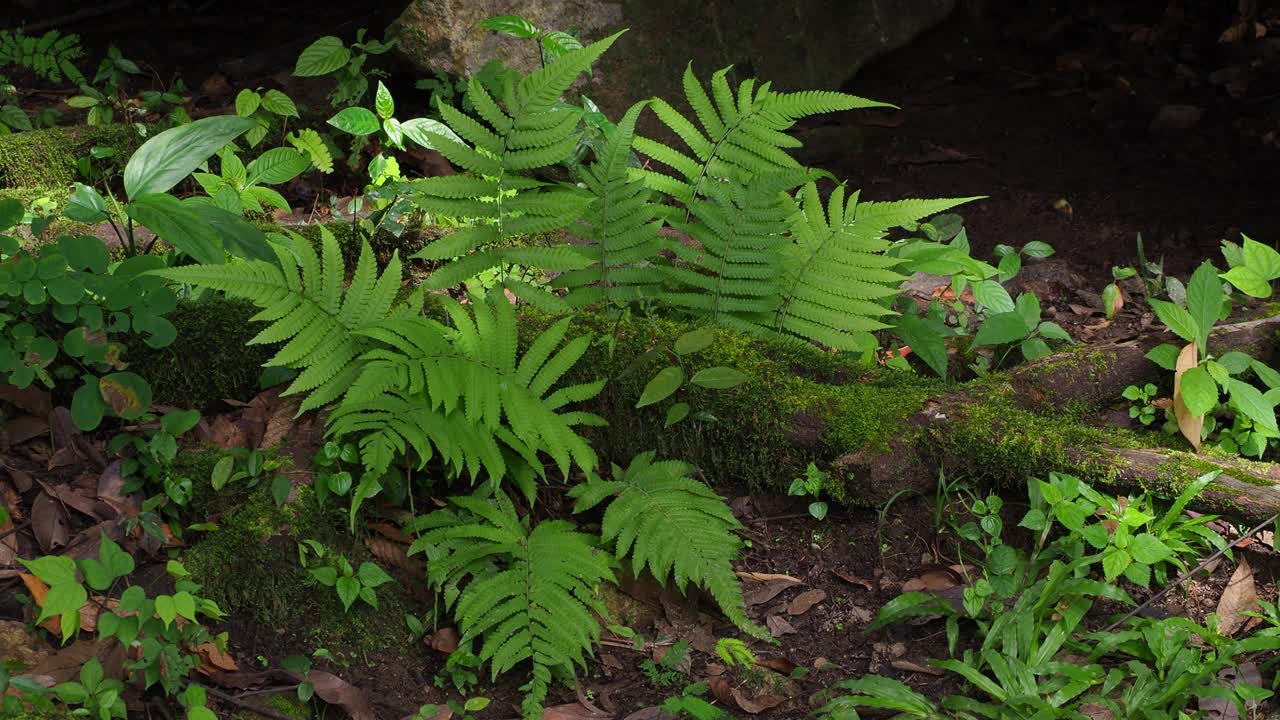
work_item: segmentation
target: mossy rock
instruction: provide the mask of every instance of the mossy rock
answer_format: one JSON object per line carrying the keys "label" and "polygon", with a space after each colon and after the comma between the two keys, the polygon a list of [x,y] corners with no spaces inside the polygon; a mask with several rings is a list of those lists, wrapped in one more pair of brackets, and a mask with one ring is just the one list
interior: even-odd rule
{"label": "mossy rock", "polygon": [[166,316],[177,328],[177,340],[165,348],[150,348],[138,336],[130,336],[126,343],[125,359],[129,364],[129,370],[147,378],[153,389],[155,402],[185,408],[203,409],[224,398],[247,400],[256,395],[263,364],[271,357],[274,347],[246,344],[264,326],[248,321],[258,310],[252,303],[242,300],[210,296],[202,300],[180,302],[175,310]]}
{"label": "mossy rock", "polygon": [[403,618],[407,612],[421,611],[412,605],[409,591],[397,582],[377,588],[378,609],[359,601],[346,613],[335,591],[314,581],[299,563],[298,543],[311,539],[323,545],[329,554],[339,553],[356,567],[375,558],[345,530],[345,516],[331,501],[327,510],[318,506],[309,487],[299,487],[295,501],[277,508],[266,481],[247,495],[229,493],[216,529],[197,541],[181,558],[195,581],[203,585],[203,593],[230,614],[232,626],[247,620],[282,636],[299,650],[318,648],[355,653],[401,649],[407,654],[420,651],[410,640]]}
{"label": "mossy rock", "polygon": [[68,186],[77,179],[76,161],[96,145],[114,148],[117,152],[111,159],[98,162],[108,171],[120,171],[134,150],[141,144],[142,139],[132,127],[120,123],[101,126],[83,126],[61,127],[29,131],[0,136],[0,188],[56,188]]}

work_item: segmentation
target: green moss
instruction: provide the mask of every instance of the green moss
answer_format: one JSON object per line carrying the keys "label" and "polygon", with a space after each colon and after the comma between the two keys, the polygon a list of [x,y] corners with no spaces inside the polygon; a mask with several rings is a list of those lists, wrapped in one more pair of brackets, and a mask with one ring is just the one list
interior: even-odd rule
{"label": "green moss", "polygon": [[268,708],[288,717],[298,720],[310,720],[313,715],[310,705],[301,701],[294,695],[283,693],[277,693],[269,696],[266,704]]}
{"label": "green moss", "polygon": [[120,170],[141,141],[136,131],[126,125],[115,124],[103,126],[58,127],[0,136],[0,188],[51,188],[69,186],[77,178],[76,161],[94,146],[105,146],[118,150],[109,162],[114,170]]}
{"label": "green moss", "polygon": [[393,582],[377,588],[378,609],[359,602],[345,613],[335,591],[313,581],[298,561],[298,543],[303,540],[316,540],[331,553],[339,553],[357,567],[363,561],[374,560],[364,546],[356,541],[343,528],[345,517],[331,504],[327,511],[318,507],[308,487],[299,488],[295,502],[277,508],[265,482],[244,498],[229,495],[217,530],[197,542],[182,558],[195,581],[203,585],[205,594],[233,616],[248,616],[253,622],[289,638],[299,649],[324,647],[334,651],[365,653],[409,646],[403,618],[411,609],[408,590]]}
{"label": "green moss", "polygon": [[[848,355],[827,353],[805,344],[776,339],[761,339],[718,330],[715,342],[705,350],[681,360],[687,378],[707,367],[724,366],[744,372],[751,379],[737,387],[715,391],[687,383],[668,400],[645,408],[634,408],[646,384],[657,372],[677,359],[672,349],[675,339],[695,326],[668,320],[636,318],[615,322],[601,314],[588,314],[577,319],[577,332],[592,331],[598,339],[572,372],[572,381],[611,378],[591,409],[608,419],[609,426],[588,431],[594,447],[609,461],[625,464],[638,452],[657,449],[662,457],[680,458],[697,464],[718,487],[781,493],[809,462],[822,463],[865,447],[885,448],[902,420],[920,409],[924,400],[939,387],[937,383],[914,375],[865,367]],[[688,402],[694,415],[670,428],[663,428],[667,410],[677,402]],[[529,342],[551,319],[531,311],[524,312],[529,326],[521,340]],[[845,495],[845,487],[834,487],[837,500]]]}
{"label": "green moss", "polygon": [[248,320],[258,309],[247,301],[210,296],[206,299],[182,303],[166,317],[177,327],[177,340],[165,348],[149,348],[139,337],[131,337],[126,344],[125,358],[130,370],[148,379],[153,388],[155,402],[187,408],[205,408],[222,398],[247,400],[257,393],[262,364],[271,357],[272,347],[246,344],[262,327]]}

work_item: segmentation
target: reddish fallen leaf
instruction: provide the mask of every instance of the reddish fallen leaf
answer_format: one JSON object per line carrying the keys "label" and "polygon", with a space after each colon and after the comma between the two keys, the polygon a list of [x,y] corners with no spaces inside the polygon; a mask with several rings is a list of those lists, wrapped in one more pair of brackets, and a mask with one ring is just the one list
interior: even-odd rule
{"label": "reddish fallen leaf", "polygon": [[874,584],[869,580],[865,578],[847,573],[840,570],[832,569],[833,574],[840,579],[852,585],[860,586],[869,591],[874,591]]}
{"label": "reddish fallen leaf", "polygon": [[48,422],[45,418],[32,415],[22,415],[8,420],[0,430],[0,437],[11,446],[19,445],[33,439],[47,434],[49,430]]}
{"label": "reddish fallen leaf", "polygon": [[368,528],[373,530],[387,539],[397,543],[409,545],[413,542],[413,538],[407,535],[399,528],[389,523],[382,522],[369,523]]}
{"label": "reddish fallen leaf", "polygon": [[58,547],[65,546],[69,538],[68,531],[69,518],[63,506],[42,490],[32,505],[32,530],[43,553],[49,553]]}
{"label": "reddish fallen leaf", "polygon": [[738,576],[743,580],[743,592],[745,604],[749,607],[768,602],[788,588],[804,584],[801,580],[788,575],[750,572],[738,572]]}
{"label": "reddish fallen leaf", "polygon": [[771,633],[774,637],[781,637],[785,635],[795,634],[797,631],[786,619],[778,615],[771,615],[766,618],[766,624]]}
{"label": "reddish fallen leaf", "polygon": [[902,587],[902,593],[923,591],[930,592],[936,592],[965,585],[964,576],[952,568],[941,566],[929,566],[917,572],[916,576],[904,583]]}
{"label": "reddish fallen leaf", "polygon": [[313,670],[305,674],[305,679],[313,685],[316,696],[331,705],[337,705],[343,708],[353,720],[378,720],[368,696],[367,692],[352,685],[338,676],[323,671]]}
{"label": "reddish fallen leaf", "polygon": [[22,389],[10,384],[0,384],[0,400],[8,402],[38,417],[48,417],[53,409],[51,393],[41,389],[35,384]]}
{"label": "reddish fallen leaf", "polygon": [[756,663],[760,666],[768,668],[784,675],[789,675],[799,666],[795,663],[786,657],[777,657],[760,660]]}
{"label": "reddish fallen leaf", "polygon": [[370,536],[365,539],[365,544],[373,555],[384,563],[401,569],[413,576],[420,579],[425,578],[425,564],[420,557],[409,557],[408,552],[408,545],[403,544],[386,539],[382,537]]}
{"label": "reddish fallen leaf", "polygon": [[115,460],[108,465],[99,476],[97,484],[97,498],[114,509],[118,515],[136,515],[139,509],[138,504],[127,496],[124,492],[124,479],[121,474],[121,460]]}
{"label": "reddish fallen leaf", "polygon": [[942,669],[926,664],[903,658],[903,659],[892,659],[889,664],[893,667],[904,672],[920,673],[938,676],[946,674]]}
{"label": "reddish fallen leaf", "polygon": [[599,720],[612,717],[610,714],[594,711],[577,702],[544,708],[541,720]]}
{"label": "reddish fallen leaf", "polygon": [[249,445],[247,434],[243,426],[229,415],[219,415],[212,421],[209,431],[209,442],[223,449],[245,448]]}
{"label": "reddish fallen leaf", "polygon": [[108,505],[93,498],[89,498],[78,492],[70,485],[63,484],[59,485],[38,481],[42,490],[60,503],[88,516],[99,522],[116,515],[115,511]]}
{"label": "reddish fallen leaf", "polygon": [[787,609],[787,613],[792,616],[797,616],[805,614],[816,605],[827,599],[827,593],[820,589],[814,589],[800,594],[792,600]]}
{"label": "reddish fallen leaf", "polygon": [[622,720],[660,720],[667,717],[663,712],[659,706],[651,706],[631,713]]}
{"label": "reddish fallen leaf", "polygon": [[440,629],[428,637],[428,644],[432,649],[442,653],[449,654],[457,650],[459,642],[459,635],[456,629],[451,627],[446,627]]}
{"label": "reddish fallen leaf", "polygon": [[239,669],[234,660],[214,642],[205,642],[192,647],[191,651],[199,656],[201,661],[199,671],[205,675],[211,675],[216,672],[223,671],[235,671]]}
{"label": "reddish fallen leaf", "polygon": [[55,683],[70,681],[78,678],[80,670],[87,661],[95,656],[101,659],[111,649],[108,645],[120,646],[113,640],[107,643],[96,640],[79,640],[64,647],[25,671],[27,676],[47,676],[53,679]]}
{"label": "reddish fallen leaf", "polygon": [[601,663],[604,668],[607,675],[611,675],[616,672],[621,672],[625,670],[625,667],[615,654],[608,653],[601,654]]}
{"label": "reddish fallen leaf", "polygon": [[1224,589],[1218,603],[1216,611],[1219,617],[1218,631],[1222,634],[1228,636],[1234,635],[1245,627],[1252,618],[1244,613],[1257,611],[1257,591],[1253,572],[1247,558],[1240,554],[1238,565]]}
{"label": "reddish fallen leaf", "polygon": [[[1264,681],[1255,663],[1245,662],[1238,666],[1225,668],[1218,673],[1216,685],[1226,688],[1233,688],[1238,685],[1247,684],[1255,687],[1264,687]],[[1238,706],[1231,699],[1203,696],[1197,702],[1203,718],[1210,720],[1240,720],[1241,716]],[[1246,718],[1258,717],[1259,700],[1250,700],[1245,703]]]}

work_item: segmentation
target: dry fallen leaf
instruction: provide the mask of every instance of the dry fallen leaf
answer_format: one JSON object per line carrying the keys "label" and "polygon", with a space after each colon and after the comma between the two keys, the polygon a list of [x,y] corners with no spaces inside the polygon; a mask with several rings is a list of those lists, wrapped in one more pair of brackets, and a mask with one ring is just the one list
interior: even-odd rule
{"label": "dry fallen leaf", "polygon": [[904,582],[901,589],[903,593],[924,591],[929,592],[938,592],[952,588],[959,587],[965,584],[963,575],[953,568],[937,565],[923,568],[911,579]]}
{"label": "dry fallen leaf", "polygon": [[399,568],[419,579],[425,578],[425,565],[421,557],[409,557],[407,545],[392,541],[382,537],[370,536],[365,539],[365,544],[373,555],[385,564]]}
{"label": "dry fallen leaf", "polygon": [[328,704],[341,706],[353,720],[378,720],[368,696],[365,691],[354,686],[337,676],[323,671],[313,670],[305,674],[305,679],[313,685],[316,695]]}
{"label": "dry fallen leaf", "polygon": [[1231,636],[1243,629],[1252,618],[1244,614],[1248,612],[1257,612],[1257,594],[1254,576],[1250,565],[1245,557],[1241,555],[1237,566],[1221,595],[1216,611],[1219,617],[1219,632],[1224,635]]}
{"label": "dry fallen leaf", "polygon": [[[1255,663],[1247,662],[1235,667],[1225,668],[1218,673],[1218,686],[1232,688],[1237,685],[1246,684],[1256,687],[1263,687],[1263,679]],[[1231,699],[1202,696],[1197,704],[1205,720],[1239,720],[1241,716],[1238,706]],[[1250,700],[1245,703],[1246,718],[1258,717],[1259,700]]]}
{"label": "dry fallen leaf", "polygon": [[59,547],[66,545],[69,538],[68,527],[69,519],[63,506],[48,494],[41,491],[32,505],[32,529],[43,553],[49,553]]}
{"label": "dry fallen leaf", "polygon": [[1181,378],[1186,371],[1198,365],[1198,352],[1195,342],[1186,345],[1180,352],[1176,362],[1174,382],[1174,408],[1178,426],[1181,433],[1191,444],[1198,453],[1200,448],[1203,424],[1204,420],[1203,416],[1193,416],[1187,408],[1182,398],[1181,389]]}
{"label": "dry fallen leaf", "polygon": [[206,642],[194,646],[190,649],[200,657],[201,663],[198,669],[202,674],[209,675],[219,671],[235,671],[239,668],[233,659],[213,642]]}
{"label": "dry fallen leaf", "polygon": [[598,720],[611,717],[607,714],[594,711],[577,702],[544,708],[541,720]]}
{"label": "dry fallen leaf", "polygon": [[778,637],[791,634],[794,634],[798,631],[784,618],[777,615],[771,615],[766,618],[766,624],[773,636]]}
{"label": "dry fallen leaf", "polygon": [[860,586],[864,588],[868,591],[874,591],[874,584],[869,580],[865,578],[847,573],[840,570],[832,570],[833,574],[842,580],[852,585]]}
{"label": "dry fallen leaf", "polygon": [[826,600],[827,594],[824,590],[816,589],[802,593],[792,600],[787,609],[787,613],[793,616],[797,616],[805,614],[816,605]]}
{"label": "dry fallen leaf", "polygon": [[751,572],[738,572],[738,576],[743,580],[743,591],[745,604],[749,607],[768,602],[788,588],[804,584],[801,580],[788,575]]}
{"label": "dry fallen leaf", "polygon": [[896,669],[901,670],[905,672],[920,673],[938,676],[944,675],[945,671],[937,667],[905,658],[891,660],[889,664]]}
{"label": "dry fallen leaf", "polygon": [[442,653],[449,654],[457,650],[459,642],[459,635],[456,629],[449,627],[445,627],[428,636],[427,643],[432,649]]}

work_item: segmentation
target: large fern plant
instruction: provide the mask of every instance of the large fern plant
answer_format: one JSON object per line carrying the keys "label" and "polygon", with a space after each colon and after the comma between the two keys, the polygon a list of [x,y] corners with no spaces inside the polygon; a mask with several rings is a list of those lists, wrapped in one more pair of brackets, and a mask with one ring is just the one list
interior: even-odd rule
{"label": "large fern plant", "polygon": [[[585,268],[591,261],[572,246],[533,247],[513,245],[512,238],[561,229],[581,218],[592,198],[575,186],[543,182],[518,174],[560,163],[576,149],[581,115],[555,106],[563,93],[618,37],[620,33],[565,54],[543,68],[508,84],[502,98],[494,98],[478,80],[470,80],[467,96],[479,116],[479,120],[444,103],[438,104],[443,120],[465,143],[439,134],[432,135],[434,148],[469,174],[424,179],[414,182],[415,202],[427,211],[471,219],[473,224],[427,246],[413,258],[448,261],[426,280],[430,288],[449,288],[492,268],[530,267],[559,272]],[[547,309],[568,310],[568,305],[561,299],[538,288],[519,273],[506,273],[502,280],[505,287],[524,300]]]}
{"label": "large fern plant", "polygon": [[429,581],[445,591],[446,604],[452,607],[464,647],[479,640],[478,658],[489,662],[493,679],[527,661],[531,669],[522,710],[526,720],[538,720],[553,676],[556,671],[571,673],[584,665],[601,633],[597,617],[606,613],[595,592],[600,583],[613,580],[609,556],[596,550],[594,537],[577,532],[573,524],[565,521],[543,521],[529,530],[505,494],[490,497],[478,496],[451,498],[456,511],[435,512],[419,520],[412,529],[423,532],[408,552],[428,554]]}

